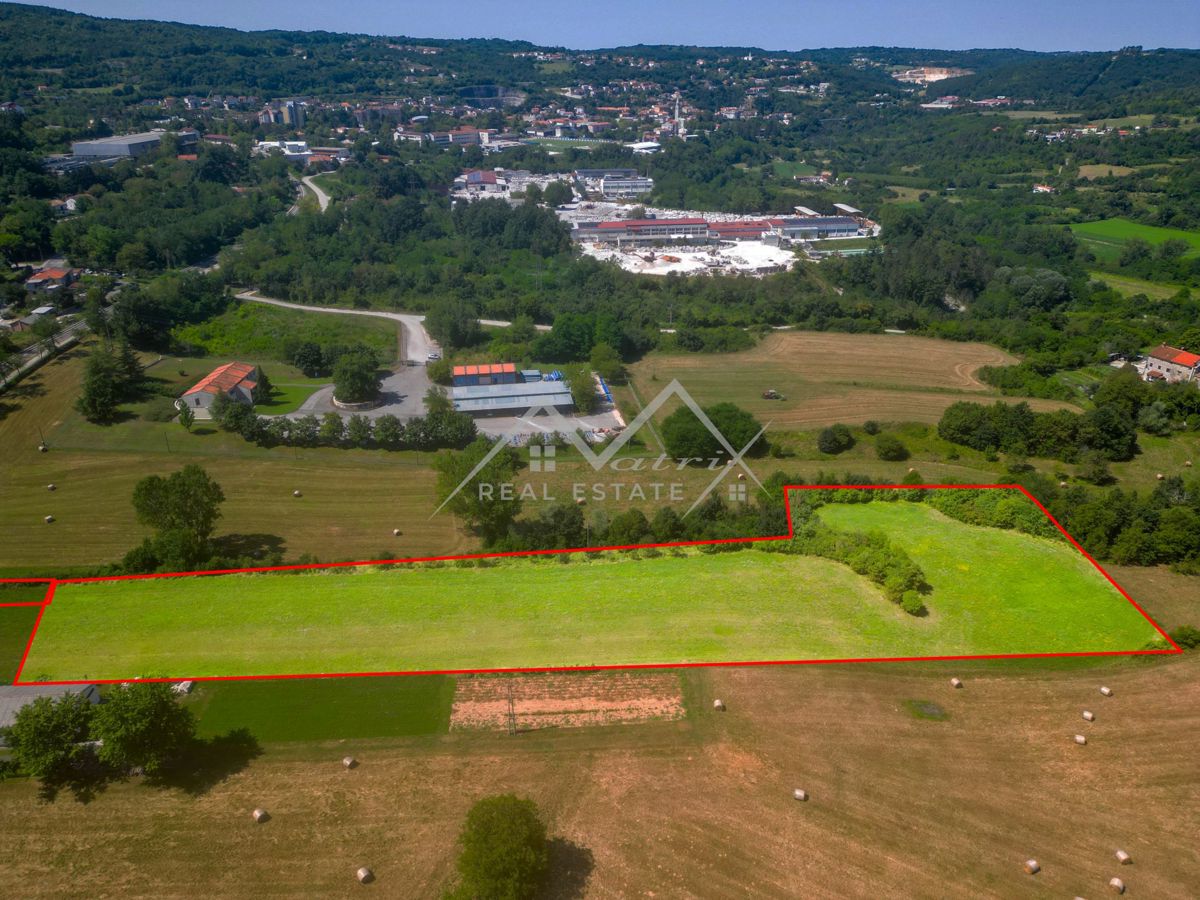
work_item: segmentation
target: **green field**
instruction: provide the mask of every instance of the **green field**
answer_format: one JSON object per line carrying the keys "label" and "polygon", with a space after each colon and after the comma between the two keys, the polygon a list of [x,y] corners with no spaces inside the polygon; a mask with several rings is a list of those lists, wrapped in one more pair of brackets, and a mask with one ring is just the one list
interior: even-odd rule
{"label": "green field", "polygon": [[248,728],[258,739],[269,742],[401,737],[447,732],[455,683],[449,676],[423,676],[409,678],[354,678],[204,683],[197,686],[186,703],[198,717],[198,731],[201,737],[217,736],[238,728]]}
{"label": "green field", "polygon": [[1092,271],[1088,274],[1093,278],[1101,281],[1125,296],[1143,295],[1151,300],[1161,300],[1168,299],[1174,296],[1182,289],[1181,285],[1166,284],[1153,282],[1127,275],[1117,275],[1100,271]]}
{"label": "green field", "polygon": [[753,549],[727,554],[688,553],[641,560],[624,553],[589,562],[580,557],[509,560],[489,568],[420,566],[393,570],[131,581],[60,586],[45,615],[23,676],[27,680],[443,670],[512,667],[842,658],[1139,649],[1156,639],[1151,626],[1066,542],[964,525],[917,504],[830,505],[821,514],[843,528],[885,530],[910,550],[933,586],[927,617],[912,618],[884,599],[875,586],[838,563]]}
{"label": "green field", "polygon": [[8,684],[12,681],[25,649],[39,610],[35,607],[9,607],[0,609],[0,684]]}
{"label": "green field", "polygon": [[1117,259],[1125,242],[1136,237],[1152,245],[1162,244],[1168,240],[1183,240],[1192,247],[1187,255],[1191,256],[1200,253],[1200,233],[1140,224],[1120,217],[1092,222],[1070,225],[1072,231],[1101,261],[1112,261]]}
{"label": "green field", "polygon": [[288,361],[288,346],[305,342],[327,345],[362,344],[374,349],[383,364],[392,363],[398,356],[400,333],[398,323],[387,319],[359,316],[319,316],[304,311],[253,303],[238,303],[213,319],[196,324],[178,327],[171,333],[178,343],[194,347],[210,356],[246,358],[258,364],[267,360]]}

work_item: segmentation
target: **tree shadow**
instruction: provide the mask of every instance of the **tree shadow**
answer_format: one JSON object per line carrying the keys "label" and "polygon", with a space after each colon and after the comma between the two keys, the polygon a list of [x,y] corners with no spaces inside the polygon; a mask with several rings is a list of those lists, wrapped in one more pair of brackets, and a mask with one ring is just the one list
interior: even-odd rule
{"label": "tree shadow", "polygon": [[76,802],[86,805],[106,790],[110,782],[125,780],[116,771],[100,762],[93,752],[89,752],[64,771],[43,777],[40,781],[38,795],[42,802],[53,803],[63,791],[68,791]]}
{"label": "tree shadow", "polygon": [[216,556],[227,559],[281,560],[286,547],[284,539],[277,535],[262,533],[233,533],[219,536],[211,539],[211,545]]}
{"label": "tree shadow", "polygon": [[200,796],[242,770],[263,752],[258,742],[246,728],[240,728],[223,735],[206,740],[194,739],[175,759],[147,777],[146,783],[153,786],[178,789],[192,796]]}
{"label": "tree shadow", "polygon": [[594,868],[594,856],[591,850],[567,839],[559,837],[548,840],[549,866],[544,887],[538,894],[540,900],[575,900],[584,896],[589,881]]}

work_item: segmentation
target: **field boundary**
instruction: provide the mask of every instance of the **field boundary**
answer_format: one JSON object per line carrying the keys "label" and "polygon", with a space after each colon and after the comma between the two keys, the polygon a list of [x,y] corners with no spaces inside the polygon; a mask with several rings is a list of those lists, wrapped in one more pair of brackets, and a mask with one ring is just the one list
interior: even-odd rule
{"label": "field boundary", "polygon": [[[786,665],[1048,658],[1159,655],[1177,655],[1184,652],[1158,624],[1025,487],[1018,484],[901,484],[827,485],[783,485],[788,531],[784,534],[687,541],[452,555],[179,572],[100,576],[59,579],[8,579],[0,581],[49,584],[44,600],[6,605],[40,608],[12,683],[18,685],[124,684],[134,681],[157,682],[265,680],[312,678],[524,673]],[[21,677],[45,613],[59,585],[119,581],[301,571],[481,559],[512,558],[601,552],[790,540],[795,535],[791,512],[791,492],[809,490],[1016,490],[1034,504],[1077,551],[1128,601],[1170,646],[1157,649],[980,654],[785,660],[762,660],[525,667],[405,671],[161,677],[146,678],[21,681]]]}

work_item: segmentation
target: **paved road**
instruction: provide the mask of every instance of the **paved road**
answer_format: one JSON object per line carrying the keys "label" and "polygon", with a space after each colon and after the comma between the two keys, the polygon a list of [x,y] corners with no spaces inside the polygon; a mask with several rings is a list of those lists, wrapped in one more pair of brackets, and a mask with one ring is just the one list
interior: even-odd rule
{"label": "paved road", "polygon": [[318,202],[320,211],[324,212],[327,208],[332,199],[329,196],[314,180],[316,176],[305,176],[301,180],[314,194]]}

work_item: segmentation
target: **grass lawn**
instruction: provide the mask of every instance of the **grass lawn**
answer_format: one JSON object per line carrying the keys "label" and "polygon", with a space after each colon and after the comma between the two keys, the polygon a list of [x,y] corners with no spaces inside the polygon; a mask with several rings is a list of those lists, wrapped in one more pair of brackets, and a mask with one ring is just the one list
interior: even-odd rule
{"label": "grass lawn", "polygon": [[401,331],[397,321],[361,316],[315,316],[309,312],[255,303],[237,303],[217,317],[201,323],[176,328],[173,333],[176,340],[197,348],[207,355],[244,358],[259,364],[267,360],[286,360],[289,345],[307,342],[328,345],[363,344],[375,350],[382,363],[389,364],[397,358]]}
{"label": "grass lawn", "polygon": [[804,176],[817,174],[819,170],[813,165],[806,163],[776,159],[772,164],[772,169],[776,177],[786,179],[790,179],[796,176]]}
{"label": "grass lawn", "polygon": [[912,618],[884,599],[874,586],[838,563],[753,549],[714,555],[691,553],[642,560],[618,553],[590,563],[579,556],[510,560],[489,568],[428,567],[287,575],[227,576],[61,585],[45,615],[23,676],[27,680],[404,671],[456,669],[1139,649],[1157,636],[1148,623],[1069,544],[965,525],[916,504],[867,504],[823,509],[832,523],[851,529],[885,529],[911,551],[933,585],[929,617]]}
{"label": "grass lawn", "polygon": [[422,676],[409,678],[306,679],[277,682],[212,682],[198,685],[186,702],[198,718],[198,732],[201,737],[217,736],[239,728],[248,728],[257,739],[270,742],[396,737],[444,733],[448,730],[455,683],[449,676]]}
{"label": "grass lawn", "polygon": [[[227,495],[216,537],[239,535],[238,541],[260,546],[281,542],[286,559],[309,553],[321,560],[368,559],[460,552],[472,545],[451,515],[430,517],[436,504],[432,454],[325,448],[262,448],[216,429],[211,423],[197,423],[189,434],[177,423],[132,419],[107,427],[86,423],[72,407],[82,375],[86,348],[73,350],[39,369],[0,397],[0,574],[7,576],[68,576],[78,567],[102,565],[119,559],[146,533],[136,521],[130,498],[136,481],[149,474],[168,474],[194,462],[208,469]],[[153,377],[193,383],[217,361],[169,358],[148,370]],[[276,384],[302,384],[304,376],[280,362],[263,367]],[[39,453],[36,446],[44,434],[50,452]],[[53,525],[42,521],[47,514],[56,516]],[[294,489],[303,490],[302,499],[291,496]],[[47,492],[47,483],[56,483],[56,492]]]}
{"label": "grass lawn", "polygon": [[1010,652],[1036,652],[1049,641],[1063,650],[1138,649],[1158,638],[1155,631],[1086,558],[1065,541],[1036,538],[1013,531],[965,525],[919,503],[874,503],[860,504],[829,504],[819,509],[821,519],[836,527],[850,531],[878,530],[887,534],[921,566],[934,590],[928,604],[934,617],[956,632],[962,645],[977,647],[994,644],[1002,634]]}
{"label": "grass lawn", "polygon": [[1109,261],[1117,259],[1125,242],[1133,238],[1140,238],[1153,246],[1173,239],[1186,241],[1191,247],[1188,256],[1200,254],[1200,233],[1178,229],[1144,225],[1118,217],[1093,222],[1071,225],[1071,230],[1100,260]]}
{"label": "grass lawn", "polygon": [[1162,300],[1171,298],[1181,290],[1181,285],[1157,283],[1130,276],[1113,274],[1101,271],[1093,270],[1088,273],[1093,278],[1101,281],[1125,296],[1131,296],[1141,294],[1152,300]]}
{"label": "grass lawn", "polygon": [[8,607],[0,609],[0,684],[8,684],[12,681],[25,649],[39,611],[37,607]]}

